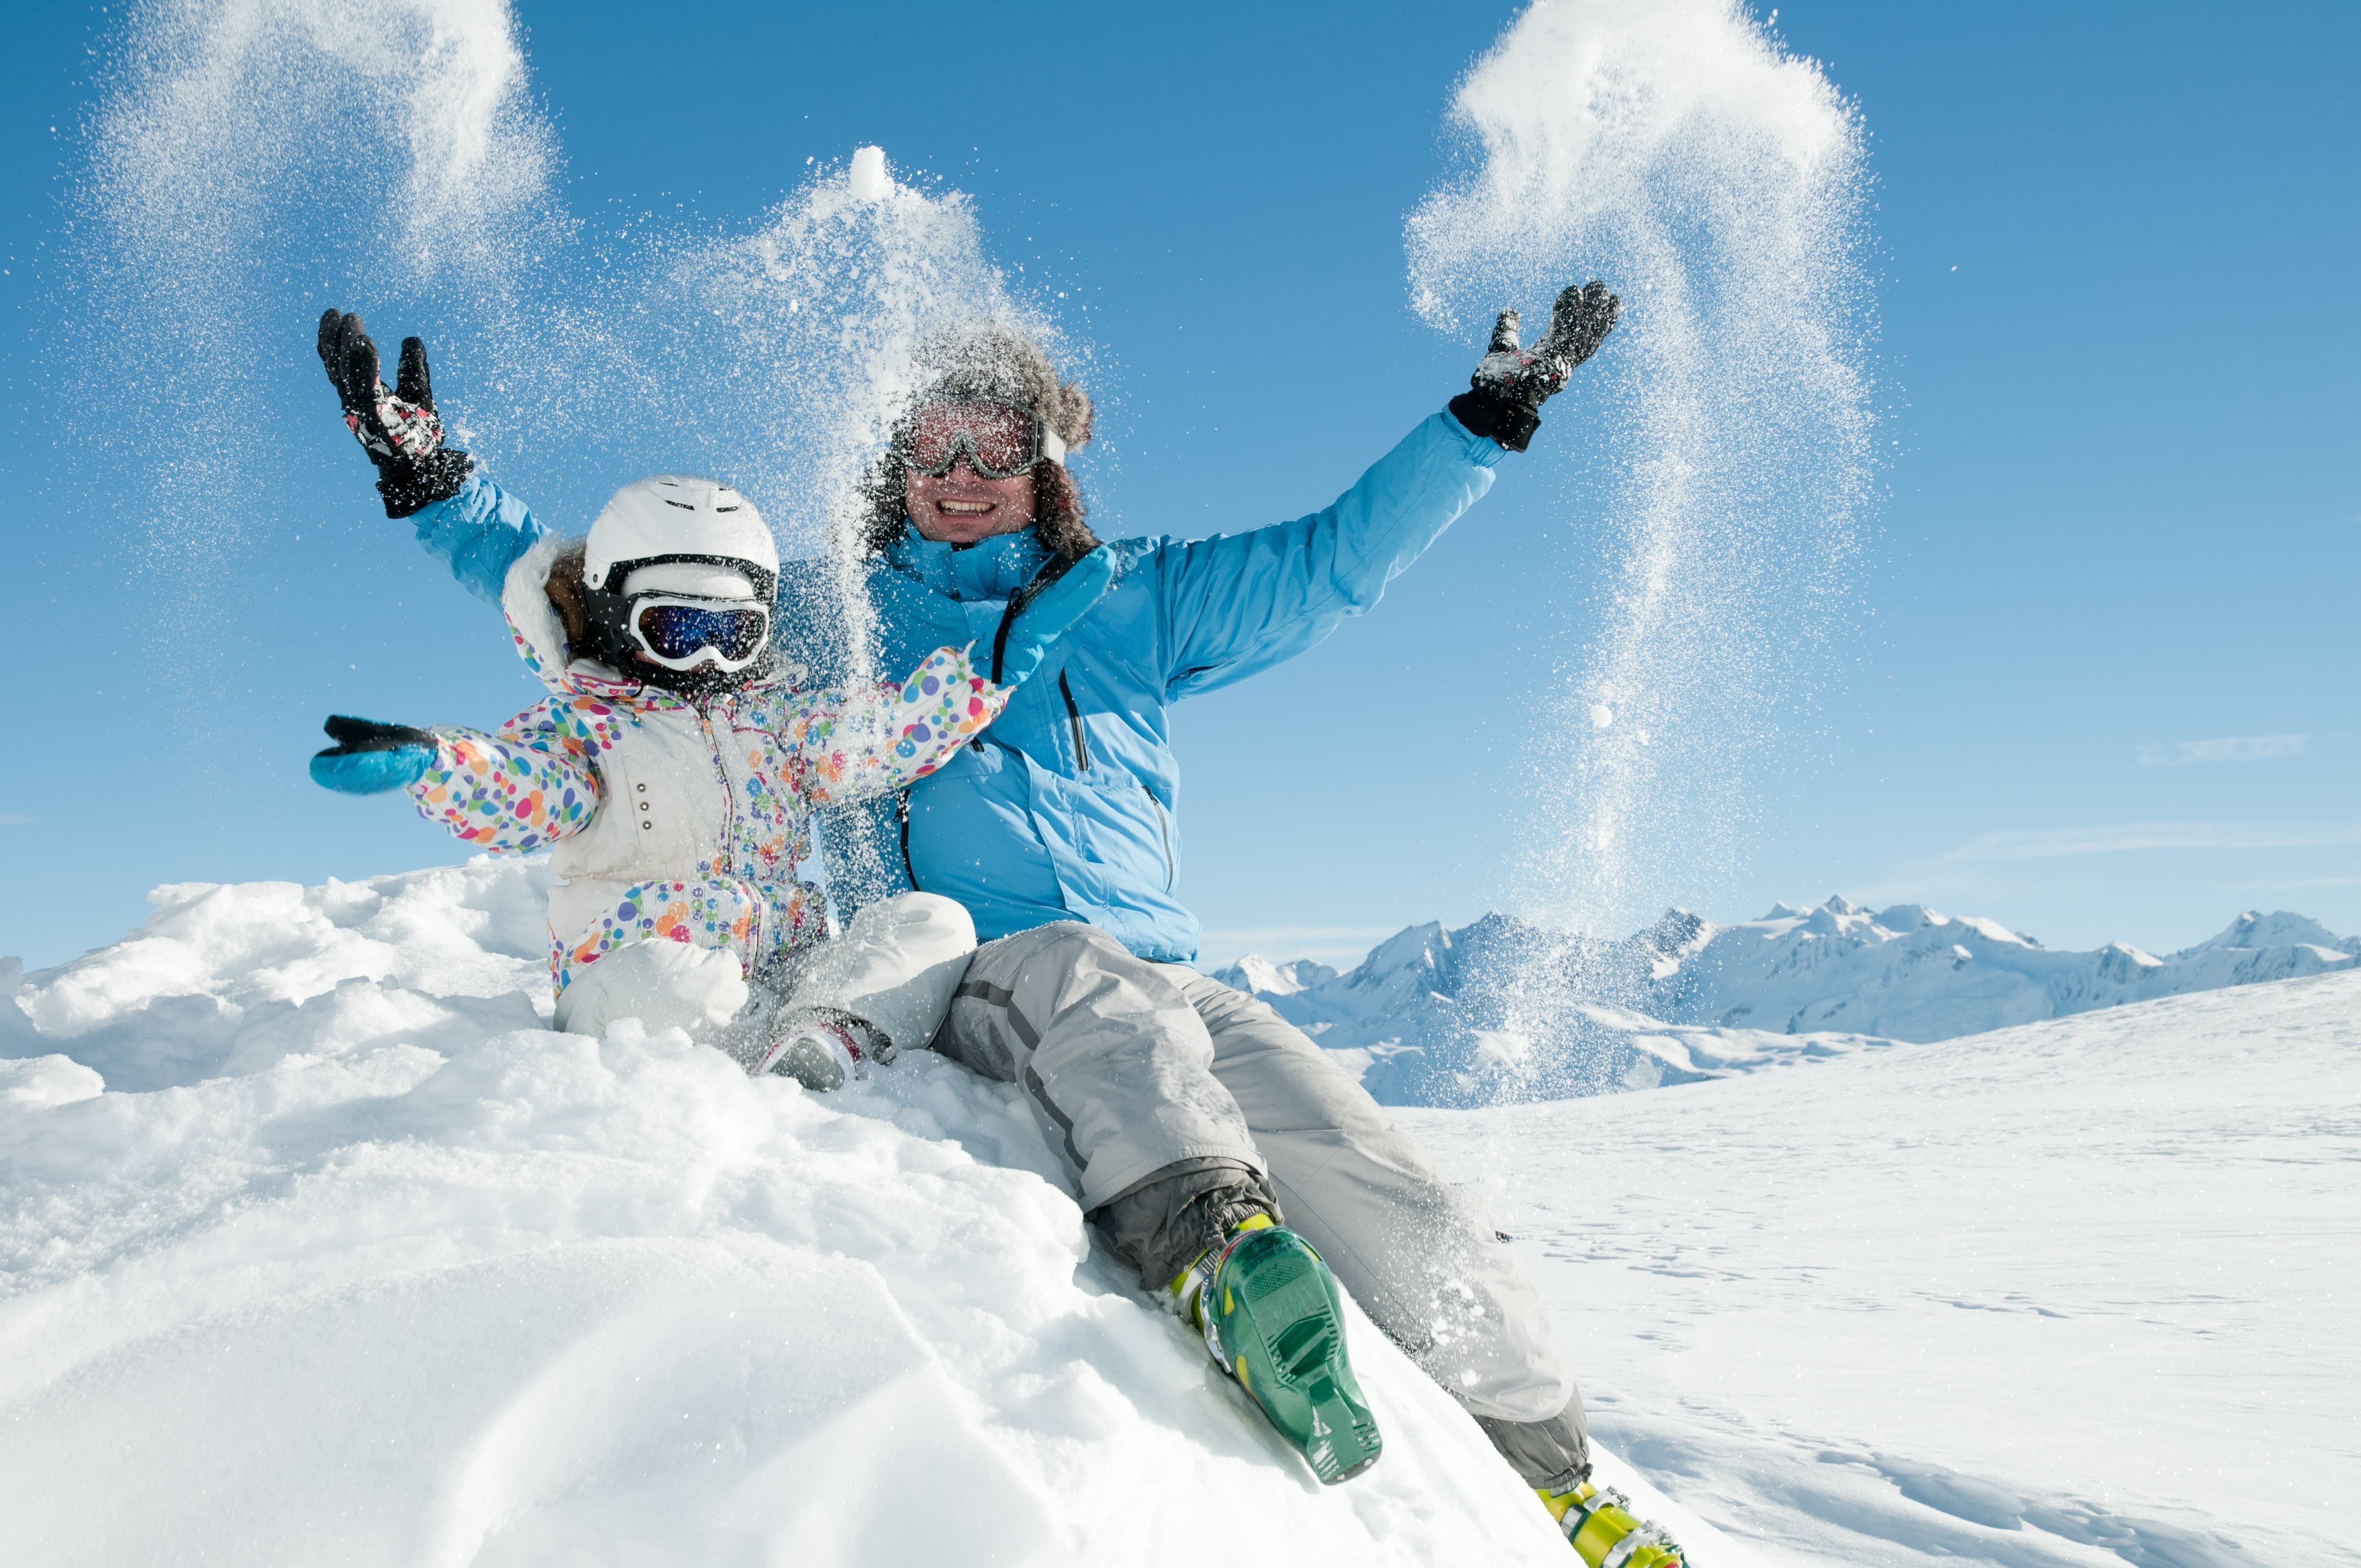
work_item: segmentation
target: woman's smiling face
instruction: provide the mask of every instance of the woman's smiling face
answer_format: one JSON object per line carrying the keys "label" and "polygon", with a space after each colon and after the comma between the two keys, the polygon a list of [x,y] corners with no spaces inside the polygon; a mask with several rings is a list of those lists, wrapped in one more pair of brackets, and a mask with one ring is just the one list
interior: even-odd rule
{"label": "woman's smiling face", "polygon": [[959,545],[973,544],[986,538],[1020,530],[1035,520],[1036,485],[1030,469],[1004,479],[992,479],[980,477],[963,456],[943,476],[928,476],[905,469],[905,503],[910,521],[923,539]]}

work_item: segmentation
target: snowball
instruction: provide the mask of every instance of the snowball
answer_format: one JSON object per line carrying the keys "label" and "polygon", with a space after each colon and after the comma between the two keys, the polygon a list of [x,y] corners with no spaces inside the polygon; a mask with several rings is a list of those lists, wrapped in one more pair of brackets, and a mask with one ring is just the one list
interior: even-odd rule
{"label": "snowball", "polygon": [[882,201],[893,192],[894,182],[887,170],[885,156],[881,147],[868,146],[855,149],[850,171],[850,191],[854,199],[869,202]]}

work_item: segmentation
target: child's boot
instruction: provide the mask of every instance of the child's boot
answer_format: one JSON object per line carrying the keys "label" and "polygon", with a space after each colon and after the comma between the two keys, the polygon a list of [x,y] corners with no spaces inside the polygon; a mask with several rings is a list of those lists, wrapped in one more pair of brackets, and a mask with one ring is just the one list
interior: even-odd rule
{"label": "child's boot", "polygon": [[798,1018],[783,1019],[774,1026],[771,1041],[753,1069],[755,1077],[771,1071],[795,1079],[810,1091],[834,1091],[851,1079],[866,1078],[869,1062],[884,1060],[874,1032],[855,1019],[818,1017],[807,1014]]}
{"label": "child's boot", "polygon": [[1301,1237],[1257,1214],[1233,1230],[1223,1246],[1203,1254],[1169,1287],[1180,1313],[1198,1326],[1213,1358],[1253,1398],[1274,1427],[1301,1451],[1323,1484],[1339,1483],[1375,1464],[1382,1451],[1382,1438],[1347,1358],[1340,1293],[1325,1263]]}
{"label": "child's boot", "polygon": [[1538,1494],[1587,1568],[1684,1568],[1687,1561],[1679,1548],[1660,1527],[1640,1520],[1629,1511],[1628,1499],[1617,1491],[1600,1489],[1586,1481],[1562,1491],[1537,1489]]}

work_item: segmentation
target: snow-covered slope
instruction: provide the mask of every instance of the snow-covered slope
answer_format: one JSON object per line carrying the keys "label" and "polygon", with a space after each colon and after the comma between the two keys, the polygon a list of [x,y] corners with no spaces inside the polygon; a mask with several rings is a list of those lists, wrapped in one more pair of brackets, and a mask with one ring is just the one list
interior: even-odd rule
{"label": "snow-covered slope", "polygon": [[1534,1252],[1561,1330],[1576,1353],[1597,1430],[1652,1472],[1680,1478],[1683,1497],[1781,1563],[2173,1568],[2361,1563],[2361,972],[2197,993],[1775,1073],[1653,1091],[1612,1102],[1401,1113],[1449,1169],[1491,1189],[1496,1215]]}
{"label": "snow-covered slope", "polygon": [[[1020,1099],[924,1052],[835,1097],[745,1077],[719,1053],[624,1025],[602,1042],[545,1031],[538,867],[487,863],[307,890],[285,884],[170,888],[141,933],[51,972],[0,975],[0,1562],[37,1563],[1169,1563],[1221,1519],[1248,1520],[1219,1551],[1224,1563],[1565,1563],[1566,1547],[1466,1417],[1357,1318],[1353,1344],[1389,1437],[1385,1462],[1356,1483],[1323,1489],[1207,1364],[1201,1346],[1099,1259]],[[1641,1484],[1642,1496],[1722,1568],[1757,1561]]]}
{"label": "snow-covered slope", "polygon": [[1648,1087],[1848,1053],[1894,1040],[1930,1041],[2158,997],[2352,969],[2361,962],[2361,938],[2339,938],[2301,915],[2246,913],[2216,938],[2161,959],[2117,943],[2092,952],[2055,952],[1993,922],[1902,904],[1873,914],[1838,897],[1809,912],[1778,906],[1761,920],[1718,927],[1679,909],[1622,942],[1592,941],[1494,914],[1455,931],[1433,923],[1408,928],[1378,946],[1351,972],[1322,978],[1321,966],[1279,965],[1251,954],[1219,977],[1261,994],[1284,1014],[1358,1065],[1371,1091],[1390,1103],[1466,1106]]}

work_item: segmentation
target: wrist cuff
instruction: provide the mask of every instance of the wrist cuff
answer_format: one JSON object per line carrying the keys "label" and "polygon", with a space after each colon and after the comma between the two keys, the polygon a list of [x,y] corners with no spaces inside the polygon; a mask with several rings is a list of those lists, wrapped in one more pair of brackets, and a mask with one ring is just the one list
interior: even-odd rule
{"label": "wrist cuff", "polygon": [[1539,412],[1524,402],[1483,388],[1458,394],[1447,406],[1449,413],[1472,433],[1491,439],[1508,451],[1524,452],[1540,422]]}
{"label": "wrist cuff", "polygon": [[414,461],[393,460],[382,465],[378,485],[389,519],[405,519],[434,502],[450,499],[460,491],[473,469],[472,457],[465,451],[440,449]]}

